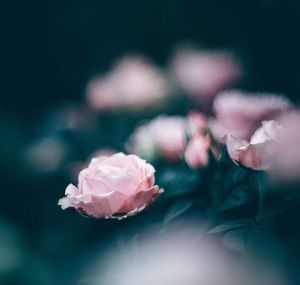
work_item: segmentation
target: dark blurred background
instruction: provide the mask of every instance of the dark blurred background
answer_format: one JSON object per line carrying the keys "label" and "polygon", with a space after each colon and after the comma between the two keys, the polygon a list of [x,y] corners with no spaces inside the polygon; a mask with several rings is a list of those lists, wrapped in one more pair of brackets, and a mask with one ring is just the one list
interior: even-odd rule
{"label": "dark blurred background", "polygon": [[117,228],[115,222],[85,220],[71,212],[63,212],[57,205],[57,201],[63,194],[64,188],[68,181],[63,175],[33,177],[25,173],[18,160],[18,152],[21,147],[37,135],[45,112],[61,101],[84,102],[84,89],[89,78],[97,72],[106,70],[116,58],[128,52],[136,51],[147,54],[158,64],[164,64],[168,61],[171,51],[178,42],[191,41],[213,48],[227,48],[235,50],[242,58],[248,73],[243,88],[249,90],[268,91],[285,94],[295,102],[299,102],[300,80],[300,2],[296,0],[255,0],[249,1],[227,0],[122,0],[55,0],[33,1],[10,0],[0,3],[1,39],[0,129],[1,137],[0,145],[1,170],[0,245],[0,283],[9,284],[68,284],[77,278],[76,267],[80,268],[88,252],[93,251],[92,243],[105,238],[104,230],[109,235],[108,227]]}
{"label": "dark blurred background", "polygon": [[160,63],[164,62],[175,43],[184,40],[195,40],[213,47],[233,47],[241,51],[247,58],[253,68],[253,80],[248,88],[284,92],[296,99],[299,89],[299,59],[298,52],[300,47],[299,32],[300,11],[299,2],[295,0],[282,1],[278,0],[230,1],[219,0],[183,1],[179,0],[149,1],[87,1],[75,0],[71,1],[8,1],[1,4],[1,25],[2,53],[1,66],[3,71],[1,89],[2,99],[1,108],[6,112],[21,118],[34,120],[50,105],[61,99],[81,100],[83,87],[90,75],[100,68],[105,69],[115,57],[132,50],[146,53]]}

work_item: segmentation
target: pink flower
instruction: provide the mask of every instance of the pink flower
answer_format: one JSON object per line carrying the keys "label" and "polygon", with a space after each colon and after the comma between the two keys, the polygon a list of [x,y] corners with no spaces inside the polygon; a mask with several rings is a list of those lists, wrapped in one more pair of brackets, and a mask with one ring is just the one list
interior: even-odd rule
{"label": "pink flower", "polygon": [[268,153],[266,153],[265,158],[271,166],[269,172],[274,179],[277,180],[293,182],[299,182],[300,178],[300,148],[299,150],[300,142],[300,111],[293,111],[281,117],[279,121],[282,126],[282,129],[280,134],[275,141],[271,144],[270,149]]}
{"label": "pink flower", "polygon": [[101,111],[105,111],[113,109],[114,107],[118,105],[118,99],[110,83],[108,78],[104,76],[102,77],[99,76],[94,78],[88,83],[87,88],[86,95],[88,103],[91,107],[97,110]]}
{"label": "pink flower", "polygon": [[281,130],[281,126],[277,122],[273,121],[264,121],[261,128],[256,131],[251,138],[250,142],[238,138],[232,135],[228,135],[226,139],[226,144],[229,156],[231,157],[231,159],[239,163],[248,168],[256,170],[262,170],[267,169],[271,166],[269,164],[265,159],[265,155],[269,150],[271,142],[276,140],[279,135]]}
{"label": "pink flower", "polygon": [[106,217],[107,218],[112,218],[116,217],[120,219],[137,213],[150,204],[163,190],[158,187],[155,183],[154,176],[155,169],[145,161],[134,155],[126,155],[122,153],[118,153],[111,156],[101,156],[92,159],[88,167],[80,172],[78,188],[71,184],[66,188],[66,197],[59,200],[59,205],[64,209],[72,207],[83,213],[96,218]]}
{"label": "pink flower", "polygon": [[193,111],[187,117],[171,116],[161,116],[137,128],[129,140],[128,150],[150,160],[153,160],[159,156],[165,158],[171,162],[177,162],[183,155],[189,165],[194,168],[206,165],[208,162],[209,157],[208,153],[211,146],[211,141],[208,132],[207,118],[203,114]]}
{"label": "pink flower", "polygon": [[237,138],[242,139],[249,140],[253,133],[260,125],[263,120],[272,120],[277,118],[291,108],[291,105],[288,99],[284,97],[270,94],[249,94],[238,91],[232,91],[230,92],[221,92],[216,98],[213,106],[216,117],[216,119],[212,119],[209,123],[210,129],[217,140],[224,142],[225,137],[230,134]]}
{"label": "pink flower", "polygon": [[176,80],[181,88],[184,90],[190,95],[197,99],[201,103],[210,103],[213,97],[220,91],[233,86],[233,85],[241,76],[241,68],[239,63],[237,60],[232,54],[220,51],[209,51],[194,49],[196,48],[185,47],[177,51],[173,59],[171,69]]}
{"label": "pink flower", "polygon": [[185,151],[185,159],[188,165],[192,168],[199,168],[199,167],[207,165],[209,160],[209,151],[211,144],[210,138],[208,136],[204,136],[199,134],[193,137],[189,142]]}
{"label": "pink flower", "polygon": [[162,71],[145,58],[137,56],[129,56],[122,59],[113,67],[111,71],[104,76],[93,79],[88,85],[86,94],[89,104],[94,108],[101,111],[105,110],[114,109],[138,110],[153,106],[166,98],[169,93],[169,88],[168,83]]}
{"label": "pink flower", "polygon": [[133,152],[144,158],[152,160],[157,156],[161,156],[171,161],[177,161],[184,152],[186,143],[185,125],[185,121],[184,117],[174,116],[159,116],[151,121],[137,128],[131,137],[128,147],[129,151]]}
{"label": "pink flower", "polygon": [[136,129],[129,139],[128,148],[129,151],[149,160],[153,160],[161,156],[171,162],[178,162],[182,156],[183,157],[188,143],[191,137],[204,136],[208,135],[208,128],[206,116],[198,112],[194,111],[189,113],[187,117],[175,116],[160,116],[141,126]]}

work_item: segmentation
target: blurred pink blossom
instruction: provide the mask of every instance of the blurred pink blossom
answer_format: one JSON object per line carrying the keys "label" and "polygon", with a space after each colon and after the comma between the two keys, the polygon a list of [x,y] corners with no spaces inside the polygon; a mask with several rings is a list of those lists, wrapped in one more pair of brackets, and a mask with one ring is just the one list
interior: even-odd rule
{"label": "blurred pink blossom", "polygon": [[122,59],[114,65],[110,72],[101,77],[97,77],[91,80],[87,87],[86,95],[89,104],[95,109],[101,111],[113,109],[138,110],[153,106],[163,101],[169,94],[169,87],[168,82],[162,71],[148,60],[146,58],[138,56],[129,56]]}
{"label": "blurred pink blossom", "polygon": [[[188,146],[186,156],[187,162],[195,167],[200,166],[199,158],[201,161],[201,165],[208,164],[204,161],[208,159],[208,151],[210,147],[210,140],[208,132],[207,119],[203,114],[193,111],[187,117],[173,116],[160,116],[145,124],[137,128],[130,138],[128,146],[129,151],[137,154],[147,159],[152,160],[158,157],[162,157],[172,162],[177,162],[185,155],[185,151]],[[200,145],[204,147],[199,147]]]}
{"label": "blurred pink blossom", "polygon": [[209,123],[210,129],[217,140],[224,143],[225,136],[230,134],[237,138],[242,139],[249,140],[255,131],[260,125],[262,121],[275,119],[290,109],[291,107],[289,100],[282,96],[269,94],[250,94],[239,91],[231,91],[227,92],[223,92],[218,95],[215,100],[213,106],[216,117],[216,119],[211,119]]}
{"label": "blurred pink blossom", "polygon": [[180,157],[184,152],[186,143],[185,126],[185,122],[184,117],[176,116],[159,116],[151,121],[137,128],[131,137],[128,147],[130,151],[139,155],[144,158],[152,160],[159,155],[171,161],[178,161]]}
{"label": "blurred pink blossom", "polygon": [[241,77],[242,73],[240,64],[236,58],[230,53],[222,51],[214,51],[202,50],[190,47],[185,47],[178,50],[175,54],[171,63],[171,71],[179,86],[191,96],[204,105],[210,104],[215,95],[222,90],[232,87],[235,82]]}
{"label": "blurred pink blossom", "polygon": [[272,143],[270,151],[266,153],[265,158],[268,163],[272,166],[269,171],[272,177],[277,180],[296,182],[300,180],[300,116],[300,111],[294,111],[281,117],[279,121],[282,126],[282,130],[280,136]]}
{"label": "blurred pink blossom", "polygon": [[88,167],[80,172],[78,188],[71,184],[66,189],[66,197],[59,200],[59,205],[64,209],[72,207],[89,216],[100,218],[102,217],[111,218],[115,217],[120,219],[137,213],[150,204],[163,190],[156,185],[154,175],[155,169],[149,164],[135,155],[126,155],[122,153],[118,153],[111,156],[101,156],[92,159]]}
{"label": "blurred pink blossom", "polygon": [[274,121],[264,121],[259,129],[255,132],[251,138],[250,142],[238,138],[232,135],[227,135],[226,142],[228,153],[231,159],[239,163],[248,168],[256,170],[261,170],[267,169],[271,166],[265,159],[265,154],[269,152],[270,144],[278,138],[282,129],[281,125]]}
{"label": "blurred pink blossom", "polygon": [[[166,228],[158,234],[155,229],[149,229],[130,242],[125,244],[126,246],[116,249],[115,247],[100,259],[96,267],[98,273],[96,277],[85,278],[83,281],[92,281],[86,284],[104,285],[104,284],[117,285],[227,285],[289,285],[286,274],[283,267],[279,263],[266,257],[264,253],[252,247],[249,248],[249,254],[241,254],[237,256],[218,243],[214,236],[207,236],[203,232],[207,226],[205,223],[194,223],[184,219],[185,226],[179,224],[170,229]],[[239,240],[237,237],[234,243],[245,243],[244,239]],[[254,236],[261,236],[255,233]],[[262,238],[262,242],[267,242]]]}

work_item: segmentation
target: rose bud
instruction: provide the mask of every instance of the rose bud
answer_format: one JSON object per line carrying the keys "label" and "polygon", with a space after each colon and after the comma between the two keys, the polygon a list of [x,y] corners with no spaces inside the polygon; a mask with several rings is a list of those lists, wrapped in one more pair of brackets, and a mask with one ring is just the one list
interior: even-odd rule
{"label": "rose bud", "polygon": [[71,184],[66,189],[66,197],[60,199],[58,204],[64,209],[72,207],[76,209],[80,212],[92,217],[99,218],[103,217],[108,218],[116,218],[121,219],[135,214],[139,212],[149,205],[164,190],[155,185],[154,177],[155,169],[149,164],[135,155],[126,155],[122,153],[118,153],[111,156],[100,156],[92,159],[88,167],[81,171],[79,175],[78,188]]}
{"label": "rose bud", "polygon": [[189,142],[185,151],[185,159],[188,165],[192,168],[199,168],[199,167],[207,165],[209,160],[209,151],[211,144],[210,138],[208,136],[204,136],[200,134],[198,134],[193,137]]}
{"label": "rose bud", "polygon": [[249,140],[257,128],[259,128],[262,121],[274,120],[291,109],[291,105],[288,99],[282,96],[269,94],[249,94],[238,91],[221,92],[216,98],[213,106],[216,117],[216,119],[209,122],[209,126],[212,133],[217,140],[223,143],[225,142],[225,137],[230,134],[240,139]]}
{"label": "rose bud", "polygon": [[190,111],[187,117],[187,124],[189,135],[193,136],[199,134],[206,134],[208,131],[208,122],[207,117],[202,114],[202,113],[195,111]]}
{"label": "rose bud", "polygon": [[265,154],[269,152],[271,142],[275,141],[279,134],[281,130],[281,126],[277,122],[273,121],[262,121],[262,127],[257,130],[251,138],[250,142],[238,138],[232,135],[228,135],[226,139],[226,144],[228,153],[232,160],[237,162],[248,168],[256,170],[264,170],[269,168],[270,166],[265,159]]}

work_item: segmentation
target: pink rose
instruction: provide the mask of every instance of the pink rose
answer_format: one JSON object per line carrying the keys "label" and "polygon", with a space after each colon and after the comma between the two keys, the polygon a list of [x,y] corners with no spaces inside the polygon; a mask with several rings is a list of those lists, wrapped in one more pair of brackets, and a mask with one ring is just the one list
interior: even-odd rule
{"label": "pink rose", "polygon": [[89,104],[94,108],[101,111],[104,110],[115,109],[138,110],[153,106],[166,98],[169,93],[169,86],[167,81],[161,70],[155,66],[148,60],[145,58],[137,56],[129,56],[122,59],[104,76],[92,80],[88,85],[86,94]]}
{"label": "pink rose", "polygon": [[275,119],[290,109],[291,107],[289,100],[284,97],[270,94],[258,94],[254,95],[245,93],[238,91],[232,91],[230,92],[221,92],[216,98],[213,106],[216,117],[216,119],[212,119],[209,123],[210,128],[215,138],[221,142],[224,142],[225,137],[230,134],[240,139],[249,140],[253,133],[260,125],[262,121]]}
{"label": "pink rose", "polygon": [[184,155],[189,139],[195,136],[206,136],[208,133],[208,129],[207,120],[205,116],[199,112],[193,111],[187,117],[175,116],[160,116],[137,128],[130,138],[128,145],[128,150],[146,159],[153,160],[161,156],[171,162],[178,162]]}
{"label": "pink rose", "polygon": [[192,168],[196,168],[207,165],[209,160],[209,151],[211,144],[210,138],[208,136],[204,136],[199,134],[193,137],[189,142],[185,151],[185,159],[188,165]]}
{"label": "pink rose", "polygon": [[100,76],[92,79],[90,81],[87,86],[86,95],[87,100],[89,105],[96,110],[103,111],[111,110],[112,109],[118,105],[118,99],[110,83],[108,78],[104,76]]}
{"label": "pink rose", "polygon": [[106,218],[112,218],[116,217],[120,219],[137,213],[150,204],[163,190],[158,187],[155,183],[154,176],[155,169],[145,161],[134,155],[126,155],[122,153],[118,153],[111,156],[101,156],[92,159],[88,167],[80,172],[78,188],[71,184],[66,189],[66,197],[59,200],[59,205],[64,209],[72,207],[90,216],[97,218],[105,217]]}
{"label": "pink rose", "polygon": [[261,170],[268,169],[270,166],[265,158],[265,154],[268,153],[270,146],[271,142],[275,141],[279,135],[281,130],[281,126],[277,122],[273,121],[264,121],[261,128],[256,131],[251,138],[250,142],[238,138],[232,135],[228,135],[226,139],[226,144],[229,156],[231,157],[231,159],[239,163],[248,168],[256,170]]}
{"label": "pink rose", "polygon": [[173,74],[180,87],[190,95],[197,99],[200,103],[205,104],[211,103],[213,97],[220,91],[233,86],[233,85],[241,76],[241,68],[240,64],[232,54],[220,51],[209,51],[194,49],[196,48],[185,47],[177,51],[172,61],[171,68]]}

